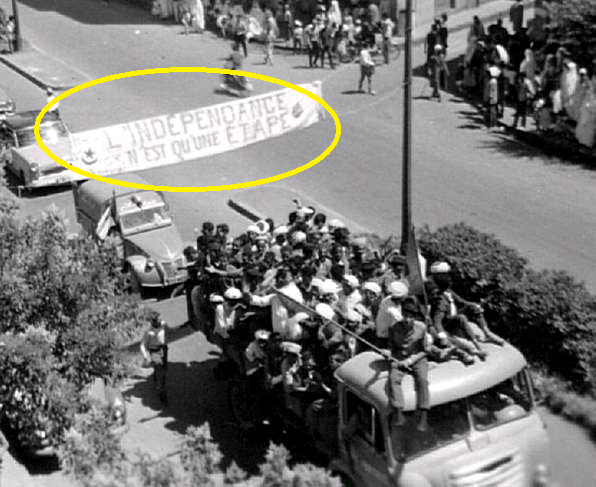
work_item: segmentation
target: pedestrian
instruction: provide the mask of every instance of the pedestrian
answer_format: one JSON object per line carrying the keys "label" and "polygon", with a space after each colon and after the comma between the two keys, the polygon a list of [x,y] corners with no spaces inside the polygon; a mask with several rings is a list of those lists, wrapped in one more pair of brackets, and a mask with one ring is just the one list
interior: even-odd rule
{"label": "pedestrian", "polygon": [[383,14],[382,27],[382,48],[384,60],[385,64],[389,64],[389,54],[394,27],[394,23],[386,13]]}
{"label": "pedestrian", "polygon": [[380,303],[375,322],[376,340],[381,345],[385,345],[389,336],[389,331],[392,326],[403,319],[401,307],[402,302],[408,295],[409,290],[407,285],[401,281],[394,281],[389,285],[388,294]]}
{"label": "pedestrian", "polygon": [[512,127],[517,129],[518,121],[521,121],[521,127],[525,129],[528,109],[533,101],[535,94],[534,86],[530,80],[526,76],[525,72],[521,71],[516,78],[516,110]]}
{"label": "pedestrian", "polygon": [[449,73],[448,67],[445,58],[442,47],[441,45],[436,45],[434,49],[434,53],[430,60],[430,83],[432,90],[431,99],[436,97],[440,103],[441,101],[441,97],[440,90],[446,88],[447,80]]}
{"label": "pedestrian", "polygon": [[301,20],[294,20],[293,39],[293,50],[294,54],[298,54],[302,53],[303,43],[304,31]]}
{"label": "pedestrian", "polygon": [[284,28],[283,32],[283,36],[286,42],[287,47],[289,43],[293,36],[293,32],[292,28],[293,24],[293,15],[290,8],[290,4],[286,3],[284,6],[283,17],[283,24]]}
{"label": "pedestrian", "polygon": [[153,368],[154,373],[153,378],[160,400],[167,406],[166,375],[167,370],[168,350],[166,331],[166,322],[159,317],[159,314],[155,313],[150,320],[151,326],[145,333],[140,345],[140,349],[146,364],[150,364]]}
{"label": "pedestrian", "polygon": [[358,92],[363,93],[363,83],[366,78],[368,85],[368,93],[373,96],[376,95],[376,92],[372,90],[372,78],[374,74],[375,70],[375,63],[372,57],[372,52],[374,52],[374,44],[369,44],[368,46],[366,45],[361,49],[360,54],[360,70],[361,74],[358,86]]}
{"label": "pedestrian", "polygon": [[485,78],[483,99],[486,111],[485,116],[487,128],[492,129],[497,126],[498,118],[499,94],[499,88],[497,79],[500,74],[501,70],[497,67],[493,65],[488,68],[489,77]]}
{"label": "pedestrian", "polygon": [[431,25],[431,29],[427,35],[425,41],[424,47],[424,51],[426,55],[426,61],[427,73],[430,67],[430,59],[434,53],[434,48],[438,43],[438,26],[436,22]]}
{"label": "pedestrian", "polygon": [[195,20],[195,24],[196,32],[201,33],[205,30],[205,21],[204,8],[202,0],[193,0],[194,5],[194,9],[193,16]]}
{"label": "pedestrian", "polygon": [[237,16],[234,34],[234,41],[237,46],[241,46],[243,50],[244,57],[247,57],[247,42],[248,24],[248,20],[245,14],[243,13]]}
{"label": "pedestrian", "polygon": [[9,53],[13,54],[16,49],[16,29],[15,16],[11,15],[6,23],[5,30],[6,28],[6,35]]}
{"label": "pedestrian", "polygon": [[473,22],[470,28],[468,35],[468,42],[473,36],[479,40],[483,40],[486,36],[484,26],[477,15],[473,17]]}
{"label": "pedestrian", "polygon": [[524,20],[524,6],[521,0],[515,0],[515,2],[510,8],[510,20],[512,24],[514,33],[516,33],[522,29]]}
{"label": "pedestrian", "polygon": [[430,399],[428,377],[428,364],[427,355],[430,349],[430,343],[425,324],[417,320],[418,310],[418,304],[415,298],[411,296],[403,300],[402,307],[403,319],[394,324],[389,331],[389,343],[391,362],[389,374],[389,397],[391,406],[393,410],[390,414],[389,423],[401,426],[406,422],[403,414],[404,402],[402,387],[403,378],[408,374],[413,374],[416,390],[417,409],[420,413],[418,425],[418,431],[426,431],[428,427],[428,412],[430,408]]}
{"label": "pedestrian", "polygon": [[277,26],[275,20],[271,11],[267,9],[265,20],[265,41],[266,53],[265,57],[264,64],[269,64],[273,67],[273,58],[274,44],[277,37]]}
{"label": "pedestrian", "polygon": [[445,57],[447,56],[448,40],[448,29],[446,25],[448,18],[446,13],[443,13],[440,18],[440,22],[439,22],[437,31],[438,39],[437,43],[443,46]]}
{"label": "pedestrian", "polygon": [[332,54],[332,49],[334,44],[335,32],[335,25],[330,23],[329,20],[327,20],[321,32],[321,68],[325,68],[324,67],[325,54],[328,56],[329,62],[331,69],[334,69],[334,66]]}
{"label": "pedestrian", "polygon": [[190,31],[190,29],[193,23],[193,20],[191,12],[188,6],[184,5],[182,8],[181,17],[181,22],[184,27],[184,35],[188,35]]}

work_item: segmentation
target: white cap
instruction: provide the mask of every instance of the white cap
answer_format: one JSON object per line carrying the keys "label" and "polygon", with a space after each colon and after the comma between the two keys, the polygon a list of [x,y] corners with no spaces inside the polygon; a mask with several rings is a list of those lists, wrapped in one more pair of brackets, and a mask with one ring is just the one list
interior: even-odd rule
{"label": "white cap", "polygon": [[389,294],[393,297],[399,298],[403,298],[407,296],[409,291],[408,286],[402,281],[394,281],[389,284],[388,288]]}
{"label": "white cap", "polygon": [[258,233],[260,233],[264,234],[268,232],[269,232],[270,228],[268,227],[270,227],[268,222],[264,220],[260,220],[255,223],[255,225],[258,229]]}
{"label": "white cap", "polygon": [[359,281],[357,277],[353,275],[349,274],[345,274],[343,278],[343,281],[350,285],[351,287],[355,289],[359,287]]}
{"label": "white cap", "polygon": [[266,330],[261,329],[256,331],[255,330],[254,336],[256,340],[268,340],[270,336],[270,332]]}
{"label": "white cap", "polygon": [[340,220],[336,218],[333,218],[335,219],[331,219],[328,223],[328,226],[331,228],[346,228],[346,225]]}
{"label": "white cap", "polygon": [[379,284],[373,281],[366,281],[363,286],[363,290],[367,290],[377,295],[381,294],[382,290]]}
{"label": "white cap", "polygon": [[490,66],[488,69],[489,73],[491,77],[497,77],[501,74],[501,70],[498,67],[494,66]]}
{"label": "white cap", "polygon": [[252,224],[247,227],[247,232],[261,233],[260,229],[256,224]]}
{"label": "white cap", "polygon": [[441,274],[448,273],[452,270],[451,269],[450,265],[446,262],[441,261],[439,262],[434,262],[430,267],[430,273],[433,274]]}
{"label": "white cap", "polygon": [[345,316],[345,320],[352,322],[361,323],[363,315],[356,310],[351,308],[349,308]]}
{"label": "white cap", "polygon": [[321,294],[335,294],[339,291],[337,283],[331,279],[325,279],[321,284],[319,287],[319,290]]}
{"label": "white cap", "polygon": [[228,299],[229,300],[237,300],[242,298],[242,293],[238,288],[232,287],[227,289],[224,293],[224,298]]}
{"label": "white cap", "polygon": [[325,319],[330,320],[334,319],[335,315],[335,312],[331,306],[325,303],[320,303],[316,305],[315,310],[317,314],[321,317]]}
{"label": "white cap", "polygon": [[289,233],[288,232],[288,227],[284,225],[276,227],[273,231],[273,235],[275,236],[285,234]]}
{"label": "white cap", "polygon": [[285,352],[300,355],[300,354],[302,350],[302,346],[296,343],[287,341],[283,341],[281,344],[281,349]]}
{"label": "white cap", "polygon": [[293,243],[298,243],[306,241],[307,237],[307,235],[303,232],[301,231],[297,231],[293,233],[291,237]]}
{"label": "white cap", "polygon": [[221,295],[214,293],[212,293],[209,297],[209,301],[212,303],[223,303],[224,299]]}

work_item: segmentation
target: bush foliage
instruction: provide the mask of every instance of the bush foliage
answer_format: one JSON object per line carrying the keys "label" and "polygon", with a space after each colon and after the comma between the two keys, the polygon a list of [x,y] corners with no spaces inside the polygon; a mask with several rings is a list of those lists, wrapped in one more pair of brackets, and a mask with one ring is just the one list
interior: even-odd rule
{"label": "bush foliage", "polygon": [[138,301],[125,294],[126,285],[116,244],[111,240],[100,246],[87,237],[68,235],[63,216],[51,210],[37,218],[21,219],[17,213],[18,207],[13,198],[0,197],[0,331],[5,348],[0,359],[3,381],[0,396],[4,416],[18,432],[19,440],[25,444],[36,444],[35,431],[46,431],[55,444],[61,440],[63,430],[69,426],[75,410],[82,407],[80,392],[96,378],[118,378],[127,368],[129,359],[121,347],[148,325],[148,311],[139,307]]}
{"label": "bush foliage", "polygon": [[224,471],[222,467],[222,455],[217,444],[213,441],[208,424],[197,427],[189,427],[181,440],[180,463],[164,458],[155,458],[139,452],[131,453],[125,451],[116,437],[106,431],[107,420],[101,416],[101,411],[95,409],[86,414],[79,416],[61,452],[61,459],[64,470],[80,482],[83,487],[181,487],[235,485],[260,485],[266,487],[288,487],[297,485],[319,487],[340,487],[341,483],[326,470],[307,464],[289,465],[290,455],[284,447],[271,444],[264,462],[260,467],[260,475],[250,477],[233,463]]}
{"label": "bush foliage", "polygon": [[453,268],[454,290],[470,300],[483,301],[487,319],[494,330],[522,349],[530,361],[547,371],[570,381],[578,392],[596,391],[596,298],[587,291],[584,285],[566,273],[559,271],[547,271],[537,272],[530,269],[526,260],[513,249],[503,245],[495,236],[480,232],[462,222],[432,231],[427,227],[421,229],[418,236],[421,250],[431,264],[434,260],[447,260]]}

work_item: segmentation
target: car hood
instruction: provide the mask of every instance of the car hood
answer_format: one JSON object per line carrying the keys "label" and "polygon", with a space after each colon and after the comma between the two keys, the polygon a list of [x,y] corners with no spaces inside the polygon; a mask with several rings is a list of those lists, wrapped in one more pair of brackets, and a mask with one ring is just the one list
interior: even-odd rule
{"label": "car hood", "polygon": [[180,234],[176,226],[172,224],[164,227],[135,234],[124,237],[155,260],[160,261],[172,261],[182,256],[183,244]]}
{"label": "car hood", "polygon": [[[13,151],[26,160],[32,162],[36,162],[41,167],[51,167],[57,164],[54,160],[50,158],[38,144],[31,145],[19,148],[13,148]],[[53,143],[45,144],[53,154],[67,162],[72,163],[72,147],[69,138],[62,138]]]}

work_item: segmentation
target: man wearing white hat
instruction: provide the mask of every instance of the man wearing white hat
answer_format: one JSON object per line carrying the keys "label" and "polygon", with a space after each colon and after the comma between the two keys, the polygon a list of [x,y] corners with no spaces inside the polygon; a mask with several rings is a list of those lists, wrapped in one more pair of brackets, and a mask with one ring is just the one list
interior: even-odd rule
{"label": "man wearing white hat", "polygon": [[[475,355],[484,360],[486,354],[479,345],[479,341],[491,341],[498,344],[504,344],[503,340],[489,330],[480,305],[463,299],[451,289],[451,268],[447,262],[434,262],[430,268],[430,272],[437,289],[437,293],[431,304],[431,316],[434,333],[442,344],[450,343],[471,356]],[[478,325],[469,322],[466,316],[458,311],[458,307],[467,308],[478,321]],[[464,361],[469,361],[469,358],[463,357]]]}
{"label": "man wearing white hat", "polygon": [[242,292],[234,287],[230,287],[224,293],[224,302],[216,304],[214,316],[214,330],[213,334],[217,344],[222,349],[222,360],[234,360],[239,366],[243,363],[240,352],[230,338],[229,332],[235,327],[240,316],[241,308],[243,308],[242,299]]}
{"label": "man wearing white hat", "polygon": [[401,308],[401,303],[408,294],[409,290],[407,285],[401,281],[393,281],[388,287],[389,295],[381,301],[376,319],[376,337],[380,345],[386,348],[390,328],[403,319]]}
{"label": "man wearing white hat", "polygon": [[338,294],[338,299],[337,306],[340,312],[345,315],[349,312],[354,310],[355,306],[362,301],[362,296],[359,290],[360,284],[358,278],[350,273],[343,276],[341,291]]}
{"label": "man wearing white hat", "polygon": [[245,372],[247,376],[251,376],[264,369],[267,358],[267,354],[266,349],[270,335],[269,331],[260,329],[255,332],[254,339],[247,347],[245,351],[246,365]]}

